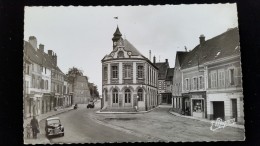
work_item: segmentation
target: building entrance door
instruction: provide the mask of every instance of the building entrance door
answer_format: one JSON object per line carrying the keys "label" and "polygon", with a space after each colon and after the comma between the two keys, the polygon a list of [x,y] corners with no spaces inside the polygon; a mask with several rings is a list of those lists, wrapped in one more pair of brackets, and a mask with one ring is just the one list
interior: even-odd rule
{"label": "building entrance door", "polygon": [[234,120],[237,121],[237,99],[231,99],[232,103],[232,117],[236,119]]}
{"label": "building entrance door", "polygon": [[220,119],[224,120],[224,101],[215,101],[217,102],[213,102],[213,119],[216,120],[218,118],[222,118]]}

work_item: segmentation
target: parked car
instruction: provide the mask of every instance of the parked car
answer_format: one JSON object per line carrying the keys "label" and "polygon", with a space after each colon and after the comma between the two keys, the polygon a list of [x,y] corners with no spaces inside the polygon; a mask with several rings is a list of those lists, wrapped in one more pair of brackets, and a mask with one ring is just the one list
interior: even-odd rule
{"label": "parked car", "polygon": [[78,104],[75,104],[74,107],[74,109],[77,109],[78,108]]}
{"label": "parked car", "polygon": [[95,106],[93,101],[89,102],[89,104],[87,106],[87,108],[94,108],[94,106]]}
{"label": "parked car", "polygon": [[45,122],[45,130],[46,136],[47,138],[51,136],[57,135],[60,136],[64,136],[64,127],[62,125],[59,117],[54,117],[52,118],[47,118]]}

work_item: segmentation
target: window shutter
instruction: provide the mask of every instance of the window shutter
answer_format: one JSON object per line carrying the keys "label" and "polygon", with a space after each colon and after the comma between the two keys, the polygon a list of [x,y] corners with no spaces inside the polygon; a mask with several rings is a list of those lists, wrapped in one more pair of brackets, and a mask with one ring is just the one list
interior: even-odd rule
{"label": "window shutter", "polygon": [[201,84],[201,86],[203,90],[205,86],[204,85],[204,76],[202,76],[201,81],[202,86]]}
{"label": "window shutter", "polygon": [[235,86],[238,86],[239,82],[238,81],[238,68],[235,68],[234,71],[234,82]]}
{"label": "window shutter", "polygon": [[229,87],[229,81],[230,83],[229,78],[229,70],[226,70],[225,73],[225,87]]}
{"label": "window shutter", "polygon": [[194,81],[194,78],[191,78],[191,88],[189,89],[194,89],[194,83],[195,85]]}
{"label": "window shutter", "polygon": [[242,78],[241,66],[240,68],[239,66],[237,69],[236,67],[236,71],[235,74],[236,72],[235,76],[235,80],[236,84],[234,85],[239,86],[241,86]]}

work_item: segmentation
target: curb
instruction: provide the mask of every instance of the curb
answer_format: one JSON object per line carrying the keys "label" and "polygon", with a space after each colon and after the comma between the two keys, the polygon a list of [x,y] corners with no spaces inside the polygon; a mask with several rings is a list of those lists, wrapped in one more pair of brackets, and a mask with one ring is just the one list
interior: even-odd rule
{"label": "curb", "polygon": [[[211,123],[212,121],[205,119],[199,119],[194,117],[188,116],[184,116],[177,113],[171,111],[171,108],[168,112],[173,115],[176,116],[177,116],[181,117],[195,120],[204,122]],[[244,129],[244,126],[242,125],[235,124],[237,125],[227,125],[228,127],[239,128],[240,129]]]}
{"label": "curb", "polygon": [[40,120],[39,121],[39,122],[50,117],[58,115],[72,110],[74,109],[68,109],[70,110],[63,111],[59,113],[57,113],[53,115],[48,116]]}
{"label": "curb", "polygon": [[99,110],[94,113],[99,114],[142,114],[150,112],[157,108],[159,108],[159,106],[156,107],[151,109],[147,111],[143,111],[133,112],[102,112]]}

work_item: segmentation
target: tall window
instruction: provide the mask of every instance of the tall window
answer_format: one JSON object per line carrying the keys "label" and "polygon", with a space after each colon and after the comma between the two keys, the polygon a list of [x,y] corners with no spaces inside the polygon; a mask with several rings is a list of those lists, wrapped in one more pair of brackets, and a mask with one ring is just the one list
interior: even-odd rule
{"label": "tall window", "polygon": [[35,77],[36,76],[32,75],[32,87],[35,88]]}
{"label": "tall window", "polygon": [[104,67],[104,79],[107,80],[107,67]]}
{"label": "tall window", "polygon": [[45,85],[47,91],[48,89],[48,80],[46,80],[46,87]]}
{"label": "tall window", "polygon": [[112,93],[113,99],[113,103],[118,103],[118,91],[115,89],[114,88]]}
{"label": "tall window", "polygon": [[116,66],[112,66],[112,78],[118,78],[118,67]]}
{"label": "tall window", "polygon": [[199,89],[203,89],[204,82],[203,77],[204,76],[200,76],[199,79]]}
{"label": "tall window", "polygon": [[211,72],[211,88],[216,88],[217,86],[217,72]]}
{"label": "tall window", "polygon": [[187,79],[185,79],[186,86],[185,89],[188,90],[189,90],[189,86],[190,86],[188,77]]}
{"label": "tall window", "polygon": [[138,97],[138,101],[143,101],[143,90],[141,89],[139,89],[137,93]]}
{"label": "tall window", "polygon": [[34,71],[34,64],[32,62],[32,71]]}
{"label": "tall window", "polygon": [[219,71],[218,74],[218,83],[219,87],[224,87],[225,86],[224,77],[224,71]]}
{"label": "tall window", "polygon": [[125,103],[131,103],[131,91],[128,89],[126,89],[125,92]]}
{"label": "tall window", "polygon": [[125,65],[125,78],[131,78],[131,66],[129,65]]}
{"label": "tall window", "polygon": [[138,78],[143,78],[143,66],[138,65],[140,66],[137,67],[137,71],[138,75],[137,74]]}
{"label": "tall window", "polygon": [[229,71],[230,85],[234,85],[235,84],[234,81],[234,69],[230,69]]}
{"label": "tall window", "polygon": [[41,79],[40,86],[41,89],[44,89],[44,81],[45,80]]}
{"label": "tall window", "polygon": [[27,69],[26,67],[26,74],[30,74],[29,73],[30,66],[28,65],[26,65]]}
{"label": "tall window", "polygon": [[198,85],[196,84],[198,84],[197,79],[198,78],[193,78],[193,89],[196,90],[197,90]]}

